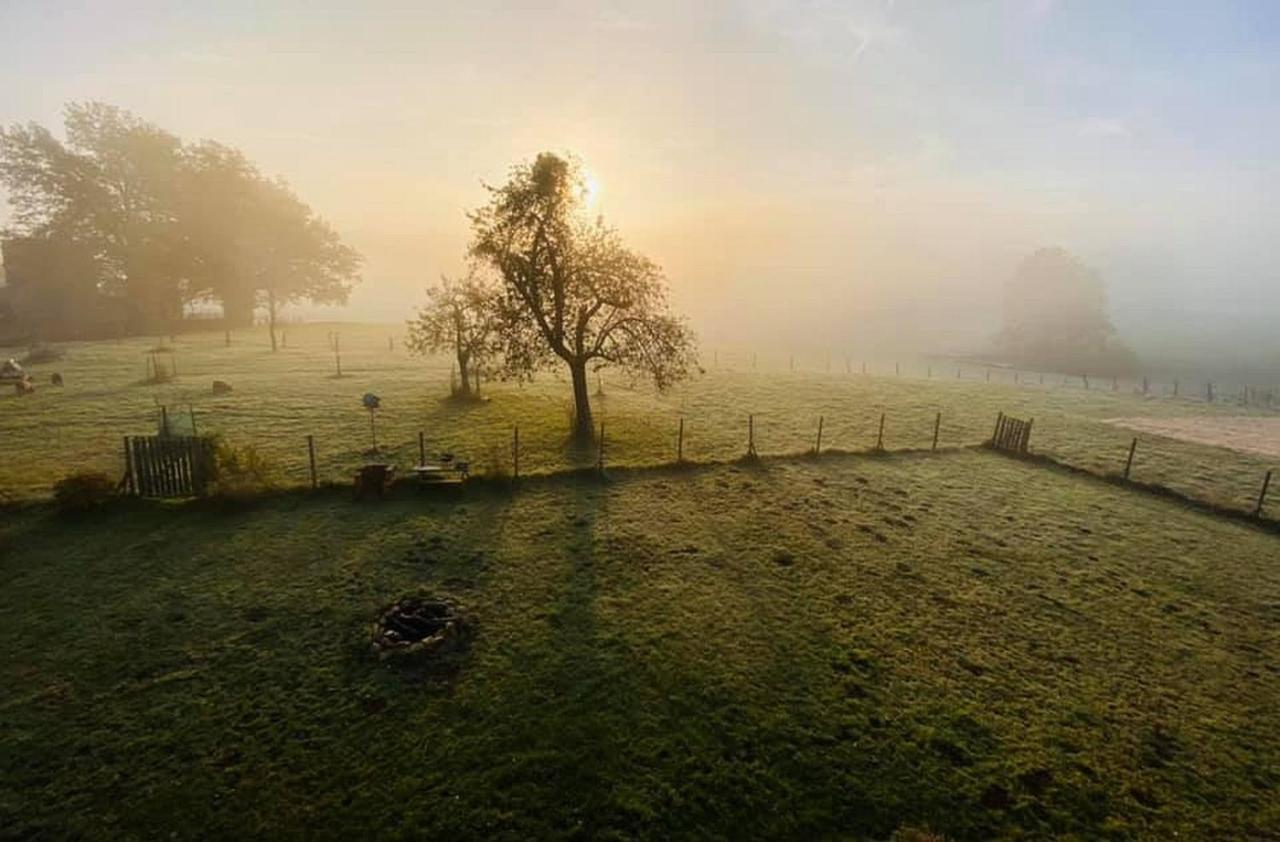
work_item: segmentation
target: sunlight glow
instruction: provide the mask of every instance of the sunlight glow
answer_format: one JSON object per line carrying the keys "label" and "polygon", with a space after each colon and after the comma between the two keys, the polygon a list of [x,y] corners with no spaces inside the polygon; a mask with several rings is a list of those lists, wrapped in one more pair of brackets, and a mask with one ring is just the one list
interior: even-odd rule
{"label": "sunlight glow", "polygon": [[589,209],[595,209],[597,205],[598,200],[601,190],[601,184],[594,174],[588,172],[584,174],[583,189],[583,199],[585,206]]}

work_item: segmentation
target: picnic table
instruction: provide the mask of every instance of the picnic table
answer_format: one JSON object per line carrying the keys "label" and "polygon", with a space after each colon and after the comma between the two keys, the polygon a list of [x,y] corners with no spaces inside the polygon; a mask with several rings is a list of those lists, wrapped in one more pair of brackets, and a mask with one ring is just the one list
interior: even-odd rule
{"label": "picnic table", "polygon": [[464,461],[455,461],[450,460],[434,464],[425,463],[415,466],[411,469],[421,485],[461,485],[469,476],[469,463]]}

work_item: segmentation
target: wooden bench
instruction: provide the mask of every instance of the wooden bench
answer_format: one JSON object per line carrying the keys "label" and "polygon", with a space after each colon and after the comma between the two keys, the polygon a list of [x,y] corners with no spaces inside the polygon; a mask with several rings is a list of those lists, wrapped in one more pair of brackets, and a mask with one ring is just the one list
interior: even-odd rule
{"label": "wooden bench", "polygon": [[428,464],[418,465],[412,468],[420,486],[427,487],[454,487],[461,486],[469,477],[469,462],[451,462],[444,464]]}

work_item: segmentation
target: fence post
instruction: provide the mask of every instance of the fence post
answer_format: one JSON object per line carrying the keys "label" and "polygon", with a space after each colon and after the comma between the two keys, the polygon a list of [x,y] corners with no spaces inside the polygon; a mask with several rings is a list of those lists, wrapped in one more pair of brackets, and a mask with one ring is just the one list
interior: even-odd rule
{"label": "fence post", "polygon": [[897,362],[895,362],[895,376],[900,376],[900,364]]}
{"label": "fence post", "polygon": [[1003,421],[1003,412],[999,412],[997,416],[996,422],[991,439],[991,442],[994,447],[997,443],[999,434]]}
{"label": "fence post", "polygon": [[938,445],[940,430],[941,413],[940,411],[936,414],[932,445],[931,450],[936,451]]}
{"label": "fence post", "polygon": [[311,484],[312,489],[318,488],[314,439],[313,435],[308,435],[307,438]]}
{"label": "fence post", "polygon": [[125,486],[129,494],[132,495],[136,492],[136,487],[135,483],[129,444],[129,439],[127,436],[123,438],[123,444],[125,464]]}
{"label": "fence post", "polygon": [[333,336],[333,346],[335,355],[336,371],[337,377],[341,378],[342,376],[340,350],[340,345],[339,336],[336,332]]}
{"label": "fence post", "polygon": [[1124,472],[1124,479],[1129,480],[1131,469],[1134,458],[1138,438],[1134,437],[1132,440],[1128,455]]}
{"label": "fence post", "polygon": [[423,431],[419,431],[418,438],[420,458],[419,462],[419,466],[425,466],[425,437]]}
{"label": "fence post", "polygon": [[749,414],[749,421],[747,458],[756,458],[756,450],[754,444],[754,418],[753,414]]}
{"label": "fence post", "polygon": [[824,416],[820,415],[818,427],[816,443],[814,451],[815,455],[819,455],[821,451],[822,437],[824,420]]}
{"label": "fence post", "polygon": [[604,469],[605,449],[605,424],[603,419],[600,424],[600,428],[598,452],[598,463],[597,467],[599,472],[603,473]]}
{"label": "fence post", "polygon": [[167,407],[162,405],[161,408],[162,423],[161,425],[162,435],[167,436],[169,435],[169,424],[167,414]]}
{"label": "fence post", "polygon": [[229,330],[224,330],[224,343],[225,347],[230,347],[231,343],[231,335]]}
{"label": "fence post", "polygon": [[1175,378],[1174,385],[1173,394],[1176,398],[1179,394],[1179,380]]}
{"label": "fence post", "polygon": [[1020,452],[1024,454],[1028,452],[1029,448],[1029,444],[1034,418],[1029,418],[1025,425],[1022,438],[1020,445]]}
{"label": "fence post", "polygon": [[518,425],[514,426],[512,451],[513,453],[513,480],[519,480],[519,456],[520,452],[519,443],[519,432]]}
{"label": "fence post", "polygon": [[877,451],[883,451],[883,436],[885,421],[885,414],[883,411],[880,417],[876,448]]}
{"label": "fence post", "polygon": [[679,420],[677,456],[677,464],[683,463],[683,449],[684,427],[684,420],[682,416]]}
{"label": "fence post", "polygon": [[1258,498],[1254,513],[1254,517],[1260,517],[1262,513],[1265,500],[1268,491],[1272,476],[1272,471],[1268,470],[1265,476],[1263,485]]}
{"label": "fence post", "polygon": [[189,414],[191,422],[192,433],[192,437],[198,437],[196,419],[193,405],[189,405]]}
{"label": "fence post", "polygon": [[1207,402],[1212,403],[1214,402],[1214,393],[1212,381],[1208,381],[1206,385],[1206,394]]}

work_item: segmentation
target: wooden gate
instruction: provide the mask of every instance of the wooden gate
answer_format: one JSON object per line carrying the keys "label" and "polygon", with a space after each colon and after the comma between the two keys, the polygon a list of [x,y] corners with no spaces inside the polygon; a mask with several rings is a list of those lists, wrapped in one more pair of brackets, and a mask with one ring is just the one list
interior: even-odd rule
{"label": "wooden gate", "polygon": [[1024,421],[999,413],[991,442],[991,446],[996,449],[1019,454],[1027,454],[1033,419]]}
{"label": "wooden gate", "polygon": [[144,497],[179,497],[204,496],[214,473],[214,448],[211,438],[176,436],[137,436],[124,438],[126,469],[125,482],[129,493]]}

